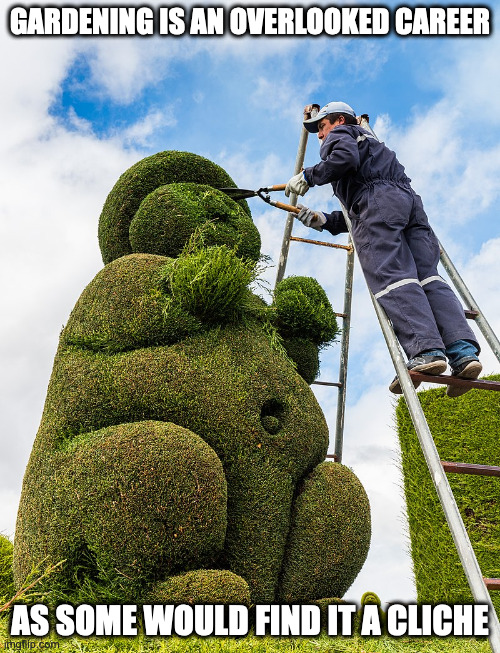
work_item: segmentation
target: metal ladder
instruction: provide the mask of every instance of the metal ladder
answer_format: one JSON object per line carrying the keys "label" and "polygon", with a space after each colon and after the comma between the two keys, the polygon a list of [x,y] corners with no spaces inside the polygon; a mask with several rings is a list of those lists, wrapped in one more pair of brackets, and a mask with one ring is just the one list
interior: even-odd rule
{"label": "metal ladder", "polygon": [[[328,456],[338,462],[342,462],[343,437],[345,416],[347,373],[351,316],[352,291],[354,267],[354,249],[350,235],[348,245],[342,245],[315,240],[293,237],[292,231],[296,215],[289,212],[285,225],[279,261],[277,267],[276,284],[280,282],[284,276],[291,241],[299,242],[341,250],[345,251],[347,255],[346,262],[343,313],[336,313],[336,317],[343,318],[343,327],[341,333],[339,371],[338,382],[332,382],[314,381],[313,384],[334,387],[338,387],[338,394],[335,435],[334,453]],[[307,145],[308,133],[306,129],[302,127],[295,164],[294,174],[298,174],[302,169]],[[304,119],[314,116],[320,108],[316,103],[304,107]],[[297,206],[297,196],[292,193],[290,197],[290,205]]]}
{"label": "metal ladder", "polygon": [[[489,605],[489,642],[493,653],[500,653],[500,624],[488,590],[500,590],[500,579],[484,578],[446,475],[448,473],[457,473],[500,477],[500,467],[465,463],[454,463],[441,460],[412,380],[487,390],[500,391],[500,383],[486,380],[466,380],[445,375],[433,376],[408,371],[401,349],[391,324],[385,312],[371,292],[369,291],[385,340],[401,385],[402,391],[425,459],[475,603]],[[346,387],[354,254],[350,221],[345,207],[341,206],[350,235],[346,277],[344,312],[344,323],[341,346],[339,383],[326,384],[339,387],[335,444],[334,460],[341,463]],[[500,363],[500,342],[441,244],[440,261],[467,308],[465,312],[466,318],[474,320]],[[288,215],[278,269],[277,282],[283,278],[290,240],[304,241],[291,236],[294,214]],[[307,136],[302,133],[295,173],[299,172],[303,163]],[[376,136],[368,123],[368,116],[363,115],[360,125]],[[307,241],[315,244],[324,245],[321,241]],[[292,196],[292,203],[298,198]]]}

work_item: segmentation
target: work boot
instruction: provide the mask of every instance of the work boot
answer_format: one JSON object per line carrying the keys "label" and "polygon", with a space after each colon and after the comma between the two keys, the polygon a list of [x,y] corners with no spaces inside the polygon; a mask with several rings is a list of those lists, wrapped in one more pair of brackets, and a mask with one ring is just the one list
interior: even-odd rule
{"label": "work boot", "polygon": [[[468,356],[459,360],[455,367],[452,368],[452,376],[465,379],[472,380],[477,379],[482,370],[482,365],[476,356]],[[462,395],[469,391],[471,388],[448,385],[446,393],[448,397],[454,398]]]}
{"label": "work boot", "polygon": [[[447,362],[446,357],[442,356],[424,355],[419,355],[409,360],[407,364],[407,369],[411,371],[416,371],[431,375],[438,375],[447,370]],[[396,376],[391,383],[388,389],[395,394],[402,394],[402,389],[398,377]],[[411,379],[415,388],[419,387],[421,381],[415,379]]]}

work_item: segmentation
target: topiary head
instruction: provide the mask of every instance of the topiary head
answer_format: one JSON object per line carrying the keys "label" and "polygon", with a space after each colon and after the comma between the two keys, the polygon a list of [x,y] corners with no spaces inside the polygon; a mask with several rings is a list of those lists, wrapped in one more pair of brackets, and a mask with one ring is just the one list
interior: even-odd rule
{"label": "topiary head", "polygon": [[212,220],[216,227],[212,244],[225,244],[232,248],[237,247],[238,255],[256,261],[260,252],[260,236],[250,217],[250,212],[245,201],[235,202],[216,189],[236,185],[229,175],[219,166],[205,158],[188,152],[165,151],[143,159],[123,173],[107,197],[99,222],[99,241],[103,259],[106,264],[122,256],[133,253],[152,253],[177,257],[193,231],[208,220]]}
{"label": "topiary head", "polygon": [[130,224],[129,235],[130,246],[133,252],[158,254],[174,258],[178,256],[194,232],[210,222],[212,228],[203,230],[205,246],[226,245],[235,250],[239,257],[256,261],[260,254],[260,236],[251,219],[242,206],[220,191],[211,186],[191,183],[172,183],[158,188],[143,199]]}

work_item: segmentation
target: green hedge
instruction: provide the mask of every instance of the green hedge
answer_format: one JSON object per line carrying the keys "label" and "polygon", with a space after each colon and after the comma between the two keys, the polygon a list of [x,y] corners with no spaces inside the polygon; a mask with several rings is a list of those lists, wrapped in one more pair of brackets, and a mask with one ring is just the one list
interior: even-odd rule
{"label": "green hedge", "polygon": [[294,508],[288,558],[282,578],[280,600],[287,603],[321,599],[328,596],[342,597],[355,579],[367,556],[370,542],[370,509],[368,499],[360,482],[350,469],[337,463],[324,462],[316,467],[300,489]]}
{"label": "green hedge", "polygon": [[227,570],[213,570],[209,569],[192,571],[177,575],[154,585],[147,597],[148,602],[176,604],[186,603],[191,605],[200,604],[210,604],[243,605],[250,606],[251,601],[248,585],[244,579]]}
{"label": "green hedge", "polygon": [[0,607],[13,597],[15,593],[15,589],[12,564],[13,554],[13,543],[6,537],[0,534]]}
{"label": "green hedge", "polygon": [[297,371],[309,385],[317,378],[320,368],[319,353],[318,346],[311,341],[305,338],[289,338],[284,340],[283,344],[288,356],[297,364]]}
{"label": "green hedge", "polygon": [[[65,571],[51,576],[48,583],[72,594],[83,577],[116,585],[127,598],[138,600],[165,576],[202,568],[228,568],[249,583],[252,601],[273,601],[278,594],[280,573],[286,557],[295,489],[327,454],[328,432],[324,417],[312,393],[285,357],[271,347],[268,337],[258,324],[223,326],[189,336],[173,344],[162,344],[158,327],[165,312],[155,292],[155,273],[169,260],[152,255],[130,255],[108,265],[83,293],[63,331],[48,391],[43,418],[26,473],[16,533],[15,574],[19,585],[34,564],[46,557],[49,564],[66,559]],[[353,567],[362,563],[349,554],[340,558],[336,573],[345,575],[343,587],[352,580]],[[313,504],[299,528],[323,522],[325,506]],[[310,570],[292,564],[287,577],[299,587]],[[369,537],[369,511],[357,530]],[[146,346],[143,334],[156,333],[155,345]],[[343,519],[348,520],[353,508],[347,500]],[[109,300],[119,287],[120,302]],[[129,283],[116,286],[117,275]],[[227,511],[225,502],[223,478],[227,484]],[[108,337],[115,346],[102,347]],[[84,324],[89,330],[85,341]]]}
{"label": "green hedge", "polygon": [[222,192],[206,185],[191,183],[171,183],[156,189],[143,200],[131,221],[129,235],[132,252],[146,252],[173,257],[179,256],[185,244],[196,230],[209,222],[203,233],[204,246],[217,245],[226,245],[236,250],[239,256],[256,261],[260,255],[260,236],[251,218],[241,205],[234,201]]}
{"label": "green hedge", "polygon": [[[402,398],[398,404],[396,414],[402,454],[402,465],[412,553],[418,600],[424,603],[467,603],[473,600],[440,505],[405,404]],[[500,396],[496,392],[473,390],[458,398],[451,399],[446,396],[444,389],[432,389],[418,394],[442,460],[493,465],[500,465],[500,449],[497,435],[500,431]],[[447,474],[484,577],[500,577],[500,478],[457,474]],[[500,606],[500,595],[493,591],[492,598],[498,612]],[[500,377],[489,377],[499,381]]]}
{"label": "green hedge", "polygon": [[324,290],[316,280],[310,277],[290,276],[279,283],[275,288],[273,304],[276,311],[276,323],[281,334],[287,338],[307,338],[319,346],[326,346],[334,341],[339,331],[335,314]]}
{"label": "green hedge", "polygon": [[[156,461],[170,470],[169,455],[174,455],[173,468],[187,473],[172,443],[165,452],[158,430],[167,421],[190,431],[189,442],[205,441],[221,461],[228,484],[227,527],[224,556],[232,571],[249,581],[253,596],[272,601],[275,593],[289,527],[289,515],[294,486],[326,455],[329,435],[324,417],[310,389],[284,357],[272,349],[266,334],[256,326],[228,326],[193,335],[173,344],[161,344],[162,306],[153,290],[156,269],[169,260],[151,255],[130,255],[108,265],[84,292],[64,330],[54,365],[42,421],[26,473],[16,535],[16,580],[20,583],[33,563],[47,556],[54,563],[62,559],[76,560],[85,541],[93,555],[92,574],[113,576],[115,567],[132,580],[131,586],[155,582],[168,548],[167,538],[155,526],[155,502],[160,495],[165,472],[156,467],[147,487],[152,502],[135,496],[144,480],[139,470]],[[151,506],[141,518],[141,526],[135,521],[133,505]],[[214,512],[209,521],[217,523],[219,510],[210,490],[207,496]],[[114,526],[116,504],[122,506],[123,524]],[[72,580],[59,573],[49,581],[69,584]],[[154,345],[145,347],[147,333],[157,333]],[[195,564],[210,567],[212,563],[199,554]],[[276,427],[266,431],[266,417],[272,417]],[[129,283],[116,286],[117,275]],[[113,293],[120,294],[120,301],[112,301]],[[114,346],[102,347],[107,338]],[[121,534],[128,536],[126,548]]]}

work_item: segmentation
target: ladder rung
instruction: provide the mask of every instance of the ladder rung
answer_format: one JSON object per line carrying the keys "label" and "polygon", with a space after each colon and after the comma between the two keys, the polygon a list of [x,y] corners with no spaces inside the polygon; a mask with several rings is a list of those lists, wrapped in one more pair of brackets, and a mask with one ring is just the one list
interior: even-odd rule
{"label": "ladder rung", "polygon": [[335,313],[336,318],[337,317],[346,318],[349,316],[345,313]]}
{"label": "ladder rung", "polygon": [[481,379],[477,380],[470,380],[453,377],[449,375],[438,375],[440,376],[425,374],[420,372],[410,371],[410,376],[415,379],[424,382],[471,388],[486,390],[500,391],[500,382],[490,381]]}
{"label": "ladder rung", "polygon": [[342,387],[342,384],[337,382],[328,382],[314,381],[313,384],[318,385],[329,386],[340,387],[338,388]]}
{"label": "ladder rung", "polygon": [[500,579],[498,578],[483,578],[483,579],[488,590],[500,590]]}
{"label": "ladder rung", "polygon": [[336,454],[327,454],[326,457],[328,459],[333,459],[336,463],[338,459],[338,458]]}
{"label": "ladder rung", "polygon": [[466,474],[488,476],[500,476],[500,467],[496,466],[493,466],[477,464],[461,463],[445,461],[441,461],[441,464],[445,472],[450,473]]}
{"label": "ladder rung", "polygon": [[318,245],[328,247],[346,250],[350,252],[352,251],[352,246],[346,245],[342,245],[334,243],[329,243],[321,241],[300,238],[291,236],[289,240],[300,242]]}
{"label": "ladder rung", "polygon": [[474,319],[479,316],[480,313],[478,311],[466,309],[464,312],[467,319]]}

